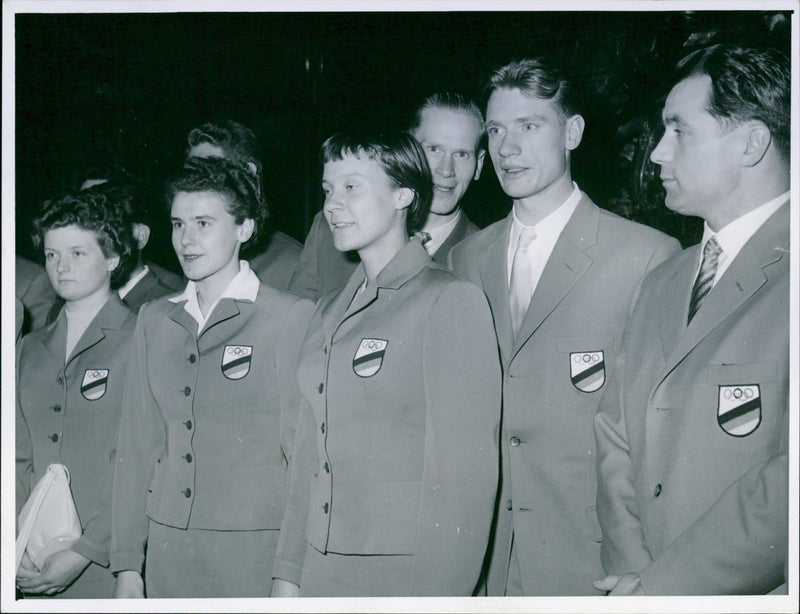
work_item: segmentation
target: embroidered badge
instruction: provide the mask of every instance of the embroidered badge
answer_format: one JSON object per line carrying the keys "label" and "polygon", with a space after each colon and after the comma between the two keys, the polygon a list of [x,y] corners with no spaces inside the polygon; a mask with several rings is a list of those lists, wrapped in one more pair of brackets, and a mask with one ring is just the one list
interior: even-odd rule
{"label": "embroidered badge", "polygon": [[718,422],[720,426],[727,434],[737,437],[743,437],[755,431],[761,422],[761,405],[759,385],[755,384],[747,385],[719,385]]}
{"label": "embroidered badge", "polygon": [[245,377],[250,370],[252,354],[252,346],[226,345],[223,352],[221,368],[223,375],[230,380],[239,380]]}
{"label": "embroidered badge", "polygon": [[570,353],[570,374],[572,383],[578,390],[588,393],[594,392],[600,389],[603,385],[605,381],[605,374],[604,351],[590,351],[588,352],[578,352]]}
{"label": "embroidered badge", "polygon": [[84,374],[81,384],[80,390],[83,397],[90,401],[94,401],[99,399],[106,393],[109,369],[87,369]]}
{"label": "embroidered badge", "polygon": [[353,371],[360,377],[364,378],[373,376],[380,370],[382,363],[388,344],[388,340],[374,339],[362,339],[353,358]]}

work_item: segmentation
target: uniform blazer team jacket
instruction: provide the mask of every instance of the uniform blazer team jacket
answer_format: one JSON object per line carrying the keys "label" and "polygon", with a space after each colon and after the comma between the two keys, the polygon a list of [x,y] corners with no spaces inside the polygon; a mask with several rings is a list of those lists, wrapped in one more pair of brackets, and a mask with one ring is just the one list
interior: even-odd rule
{"label": "uniform blazer team jacket", "polygon": [[502,484],[487,588],[489,595],[504,595],[512,532],[522,572],[522,587],[524,595],[597,595],[590,582],[604,576],[600,560],[600,533],[595,511],[595,451],[592,420],[607,377],[625,330],[632,301],[646,272],[680,249],[677,241],[653,229],[618,217],[598,207],[584,194],[557,241],[533,295],[517,339],[513,339],[510,318],[507,261],[511,215],[472,236],[450,251],[452,269],[483,288],[491,305],[503,368]]}
{"label": "uniform blazer team jacket", "polygon": [[273,288],[283,291],[288,291],[299,260],[303,245],[290,236],[280,231],[274,231],[268,240],[266,248],[260,253],[248,258],[251,270],[255,272],[262,283]]}
{"label": "uniform blazer team jacket", "polygon": [[[334,246],[332,234],[321,210],[314,218],[288,291],[295,294],[315,301],[332,291],[343,287],[360,262],[356,253],[338,251]],[[434,262],[447,267],[449,250],[466,237],[479,230],[467,217],[463,210],[458,222],[450,234],[432,257]]]}
{"label": "uniform blazer team jacket", "polygon": [[298,352],[314,307],[311,303],[260,284],[255,302],[222,298],[199,336],[195,319],[185,311],[185,301],[174,303],[165,297],[144,305],[140,310],[123,401],[114,484],[111,569],[141,571],[149,519],[171,527],[220,530],[279,529],[285,502],[287,460],[291,455],[300,395],[295,376]]}
{"label": "uniform blazer team jacket", "polygon": [[604,535],[603,562],[608,573],[639,572],[647,594],[696,594],[765,593],[782,583],[788,543],[789,347],[789,204],[778,209],[745,245],[707,297],[690,324],[686,324],[690,296],[700,257],[699,246],[689,248],[654,271],[645,281],[626,340],[624,360],[606,394],[596,419],[599,469],[598,512]]}
{"label": "uniform blazer team jacket", "polygon": [[500,369],[488,305],[480,290],[431,261],[418,239],[412,239],[379,274],[375,288],[367,288],[350,304],[365,279],[361,265],[341,292],[326,296],[319,302],[301,352],[297,378],[306,401],[301,408],[288,502],[273,576],[299,584],[306,541],[322,553],[414,555],[410,595],[472,595],[487,547],[497,483]]}
{"label": "uniform blazer team jacket", "polygon": [[21,331],[23,335],[33,330],[37,330],[45,326],[49,322],[48,315],[57,296],[43,267],[17,255],[15,261],[15,295],[21,302],[24,308],[24,317]]}
{"label": "uniform blazer team jacket", "polygon": [[84,534],[71,549],[102,565],[108,565],[114,444],[118,425],[124,384],[136,315],[114,294],[100,310],[79,340],[65,366],[66,326],[64,314],[47,326],[24,337],[18,347],[17,364],[16,450],[17,513],[33,487],[51,463],[63,463],[70,472],[72,492]]}

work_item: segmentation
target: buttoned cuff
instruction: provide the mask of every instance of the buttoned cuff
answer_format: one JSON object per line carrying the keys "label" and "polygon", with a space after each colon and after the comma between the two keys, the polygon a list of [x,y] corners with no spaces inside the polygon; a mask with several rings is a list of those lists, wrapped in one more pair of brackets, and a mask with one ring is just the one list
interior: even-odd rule
{"label": "buttoned cuff", "polygon": [[141,553],[127,551],[110,552],[110,571],[115,574],[124,571],[134,571],[142,575],[143,573],[144,555]]}
{"label": "buttoned cuff", "polygon": [[302,565],[297,565],[296,563],[280,557],[275,557],[274,562],[272,576],[275,579],[280,579],[294,584],[298,586],[300,585],[302,570]]}
{"label": "buttoned cuff", "polygon": [[71,550],[89,559],[93,562],[104,567],[108,567],[109,563],[108,551],[105,547],[100,545],[83,535],[72,545]]}

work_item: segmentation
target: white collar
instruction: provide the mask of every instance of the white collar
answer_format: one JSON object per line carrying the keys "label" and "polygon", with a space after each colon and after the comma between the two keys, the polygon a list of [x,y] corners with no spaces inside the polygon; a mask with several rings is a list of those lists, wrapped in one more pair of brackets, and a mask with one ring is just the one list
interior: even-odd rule
{"label": "white collar", "polygon": [[150,271],[149,267],[145,264],[142,271],[130,279],[121,287],[117,291],[120,298],[123,299]]}

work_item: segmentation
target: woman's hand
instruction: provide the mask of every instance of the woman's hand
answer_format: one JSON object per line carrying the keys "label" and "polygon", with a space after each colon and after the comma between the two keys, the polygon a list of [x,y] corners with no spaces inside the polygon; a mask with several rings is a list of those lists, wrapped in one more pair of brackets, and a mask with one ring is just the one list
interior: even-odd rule
{"label": "woman's hand", "polygon": [[25,566],[20,567],[16,579],[17,585],[24,593],[50,595],[63,591],[78,577],[91,561],[82,555],[68,549],[55,553],[45,560],[41,573]]}
{"label": "woman's hand", "polygon": [[114,594],[114,598],[140,599],[145,597],[143,580],[140,574],[135,571],[128,570],[119,572],[116,577],[116,582]]}
{"label": "woman's hand", "polygon": [[271,597],[279,597],[277,598],[286,597],[299,597],[299,586],[291,582],[276,578],[273,581]]}

